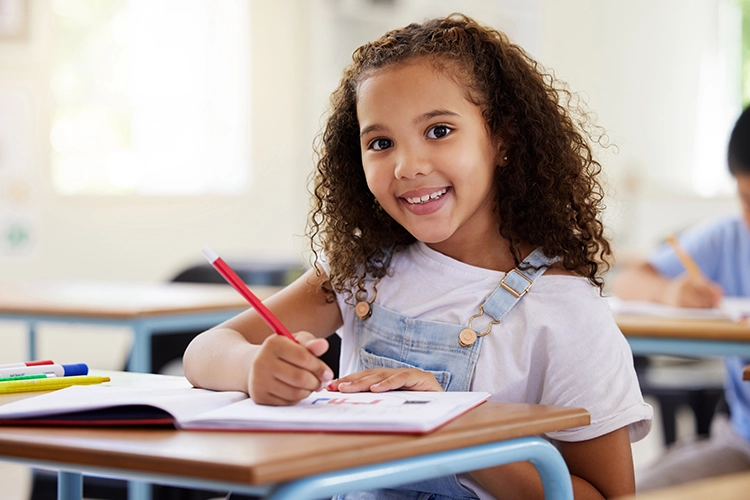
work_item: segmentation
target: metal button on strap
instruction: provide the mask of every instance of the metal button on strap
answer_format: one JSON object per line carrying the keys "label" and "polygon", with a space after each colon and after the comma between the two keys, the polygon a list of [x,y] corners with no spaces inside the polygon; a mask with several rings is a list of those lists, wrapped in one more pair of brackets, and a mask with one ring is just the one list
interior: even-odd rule
{"label": "metal button on strap", "polygon": [[477,336],[476,332],[472,329],[468,328],[464,328],[459,334],[459,342],[462,347],[470,347],[476,342]]}
{"label": "metal button on strap", "polygon": [[365,301],[361,301],[356,304],[355,311],[356,315],[363,321],[370,317],[372,313],[372,310],[369,303]]}
{"label": "metal button on strap", "polygon": [[355,307],[355,314],[363,321],[369,318],[372,314],[372,310],[371,305],[375,300],[377,296],[377,286],[382,278],[378,278],[373,285],[373,297],[368,301],[366,300],[367,292],[363,288],[357,291],[354,298],[358,301]]}

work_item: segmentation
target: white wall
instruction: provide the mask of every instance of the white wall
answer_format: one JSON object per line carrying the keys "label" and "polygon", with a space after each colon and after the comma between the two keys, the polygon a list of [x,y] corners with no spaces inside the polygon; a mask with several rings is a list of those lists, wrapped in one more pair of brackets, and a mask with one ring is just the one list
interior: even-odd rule
{"label": "white wall", "polygon": [[[574,89],[583,93],[616,147],[601,153],[611,193],[607,222],[620,251],[647,251],[663,234],[705,216],[734,209],[734,198],[702,199],[692,194],[688,179],[678,175],[691,160],[696,136],[696,97],[701,48],[715,37],[715,5],[724,0],[635,0],[624,2],[585,0],[519,0],[456,2],[397,1],[391,11],[381,2],[369,6],[363,1],[253,0],[252,5],[252,163],[254,183],[242,196],[173,198],[155,197],[61,197],[52,191],[49,179],[49,88],[46,69],[50,48],[45,31],[51,3],[32,0],[30,39],[20,42],[0,42],[0,90],[14,89],[26,96],[30,116],[12,119],[21,126],[27,123],[30,146],[24,168],[32,182],[26,212],[34,218],[33,245],[24,253],[0,253],[0,280],[63,279],[164,281],[183,266],[201,261],[200,250],[206,243],[228,258],[301,259],[307,244],[302,235],[308,203],[306,184],[312,163],[312,141],[343,63],[356,45],[392,26],[460,9],[507,32]],[[0,116],[10,111],[0,98]]]}
{"label": "white wall", "polygon": [[9,81],[26,89],[33,103],[31,132],[33,156],[26,169],[33,173],[31,194],[34,218],[33,246],[28,252],[0,254],[0,280],[45,279],[125,280],[166,281],[185,265],[202,261],[201,248],[207,244],[226,258],[243,256],[263,260],[300,259],[305,243],[302,237],[307,206],[306,177],[311,165],[311,136],[307,129],[306,104],[303,100],[309,69],[303,54],[307,45],[306,2],[285,0],[252,2],[253,79],[252,84],[252,153],[253,183],[248,192],[236,197],[64,197],[53,192],[49,178],[49,88],[46,69],[50,49],[44,35],[51,2],[32,1],[32,41],[0,45],[0,89]]}
{"label": "white wall", "polygon": [[[700,107],[705,94],[699,94],[708,58],[716,55],[722,34],[716,30],[730,31],[723,16],[735,14],[732,2],[721,0],[631,0],[627,2],[584,0],[546,1],[543,10],[544,24],[538,57],[574,90],[583,92],[614,146],[601,154],[610,194],[606,219],[618,253],[646,253],[667,234],[703,219],[736,210],[737,204],[731,191],[709,198],[696,196],[692,168],[708,140],[706,128],[712,128],[709,174],[719,180],[727,177],[725,159],[729,128],[739,113],[739,80],[723,82],[724,74],[713,75],[724,85],[728,100],[735,96],[738,100],[729,103],[730,109],[718,109],[726,119],[722,125],[708,125]],[[714,96],[717,109],[724,101]]]}

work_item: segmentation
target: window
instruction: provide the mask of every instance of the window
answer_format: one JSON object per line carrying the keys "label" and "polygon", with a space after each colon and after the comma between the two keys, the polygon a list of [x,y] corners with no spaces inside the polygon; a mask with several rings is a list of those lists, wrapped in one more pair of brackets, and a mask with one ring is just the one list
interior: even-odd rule
{"label": "window", "polygon": [[242,192],[250,182],[249,155],[249,122],[250,22],[249,3],[242,0],[122,0],[92,1],[55,0],[52,4],[51,72],[52,118],[50,135],[52,180],[55,189],[62,194],[128,195],[132,194],[167,195],[230,194]]}
{"label": "window", "polygon": [[743,14],[740,4],[732,0],[716,0],[706,14],[708,35],[704,38],[701,53],[695,55],[700,61],[696,110],[695,144],[693,151],[692,185],[695,192],[700,196],[705,198],[734,193],[734,183],[726,166],[726,150],[732,126],[739,114],[741,97],[740,86],[741,75],[740,56],[742,41],[742,20]]}

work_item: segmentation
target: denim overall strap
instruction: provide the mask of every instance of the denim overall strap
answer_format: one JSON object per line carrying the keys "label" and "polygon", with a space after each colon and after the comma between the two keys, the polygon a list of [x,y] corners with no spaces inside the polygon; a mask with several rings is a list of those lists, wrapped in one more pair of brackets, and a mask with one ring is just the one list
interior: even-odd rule
{"label": "denim overall strap", "polygon": [[[522,264],[507,273],[496,290],[488,297],[483,307],[484,312],[490,316],[496,321],[501,321],[515,305],[528,291],[536,278],[542,275],[550,265],[556,262],[559,258],[550,258],[546,256],[540,247],[529,254]],[[526,268],[522,272],[521,268]]]}

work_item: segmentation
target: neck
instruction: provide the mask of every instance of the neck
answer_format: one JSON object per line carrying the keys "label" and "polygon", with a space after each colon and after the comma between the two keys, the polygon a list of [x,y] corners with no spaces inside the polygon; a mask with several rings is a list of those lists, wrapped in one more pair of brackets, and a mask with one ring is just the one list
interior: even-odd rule
{"label": "neck", "polygon": [[[488,237],[477,244],[468,245],[463,243],[445,242],[433,244],[427,244],[430,248],[461,262],[477,267],[503,272],[507,272],[515,268],[516,264],[511,253],[509,241],[498,234],[496,238]],[[533,246],[523,243],[519,248],[522,259],[534,250]]]}

